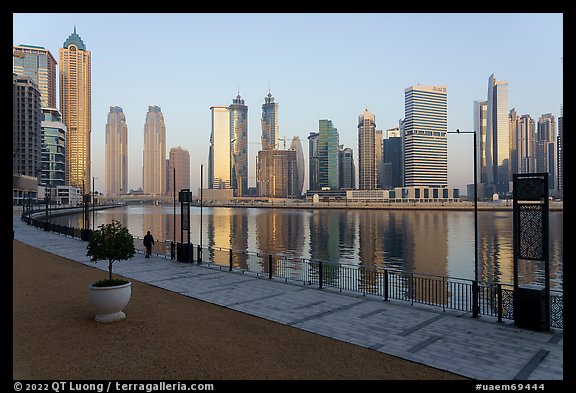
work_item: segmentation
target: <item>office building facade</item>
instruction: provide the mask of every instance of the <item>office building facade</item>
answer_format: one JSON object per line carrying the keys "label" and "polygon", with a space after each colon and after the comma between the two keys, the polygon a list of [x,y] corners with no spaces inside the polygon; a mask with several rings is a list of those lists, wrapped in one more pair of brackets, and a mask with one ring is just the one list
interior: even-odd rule
{"label": "office building facade", "polygon": [[235,191],[237,196],[243,196],[247,193],[248,187],[248,108],[239,94],[238,94],[229,107],[230,119],[230,127],[231,149],[232,158],[231,163],[231,179],[232,187]]}
{"label": "office building facade", "polygon": [[338,156],[339,136],[338,131],[333,125],[331,120],[323,119],[319,121],[318,161],[319,180],[318,180],[320,189],[326,188],[333,189],[339,189],[339,173]]}
{"label": "office building facade", "polygon": [[557,166],[556,133],[556,124],[554,116],[550,113],[544,114],[539,118],[537,125],[536,160],[537,164],[537,172],[544,172],[548,173],[549,190],[558,190],[556,171]]}
{"label": "office building facade", "polygon": [[65,152],[66,148],[66,127],[62,121],[60,112],[55,108],[42,108],[42,116],[41,126],[42,130],[41,159],[42,172],[40,182],[41,185],[52,187],[65,186],[65,182],[66,178],[65,174],[66,170]]}
{"label": "office building facade", "polygon": [[170,149],[169,154],[168,185],[168,195],[174,196],[174,194],[178,200],[178,193],[183,189],[190,189],[190,153],[185,149],[179,146]]}
{"label": "office building facade", "polygon": [[270,150],[278,148],[278,103],[274,103],[274,98],[269,91],[269,93],[265,98],[265,102],[262,106],[262,116],[261,120],[262,134],[261,140],[262,146],[262,150]]}
{"label": "office building facade", "polygon": [[404,166],[404,186],[409,187],[417,186],[438,187],[447,187],[448,180],[447,161],[447,86],[417,86],[409,87],[405,89],[405,110],[403,144]]}
{"label": "office building facade", "polygon": [[292,150],[296,152],[296,164],[295,191],[295,196],[301,196],[303,192],[303,189],[305,177],[305,164],[303,151],[301,142],[299,136],[294,136],[291,142],[289,150]]}
{"label": "office building facade", "polygon": [[51,52],[43,47],[21,44],[17,46],[13,46],[13,72],[19,75],[28,77],[36,84],[41,96],[41,106],[44,108],[56,108],[56,61]]}
{"label": "office building facade", "polygon": [[356,176],[355,174],[356,170],[354,161],[353,150],[349,147],[344,147],[343,145],[339,145],[338,153],[339,155],[339,188],[345,190],[351,190],[356,188]]}
{"label": "office building facade", "polygon": [[498,194],[503,195],[511,191],[510,184],[512,180],[511,172],[510,141],[510,134],[508,116],[509,112],[508,95],[508,83],[505,81],[497,81],[493,73],[489,78],[488,85],[488,91],[486,115],[486,132],[484,154],[485,152],[486,178],[486,184],[491,185]]}
{"label": "office building facade", "polygon": [[279,198],[287,198],[298,197],[297,188],[297,175],[296,150],[276,150],[263,150],[258,152],[257,161],[257,188],[258,196],[262,197]]}
{"label": "office building facade", "polygon": [[377,176],[375,146],[375,136],[376,126],[374,114],[365,109],[365,111],[358,116],[358,154],[359,158],[358,171],[359,184],[358,185],[360,190],[372,190],[376,189],[377,183]]}
{"label": "office building facade", "polygon": [[208,179],[208,188],[213,189],[231,189],[232,185],[231,170],[232,166],[231,159],[230,119],[230,111],[228,106],[211,106],[211,122],[212,126],[210,140]]}
{"label": "office building facade", "polygon": [[309,153],[309,185],[308,190],[320,190],[319,181],[319,132],[310,132],[308,137]]}

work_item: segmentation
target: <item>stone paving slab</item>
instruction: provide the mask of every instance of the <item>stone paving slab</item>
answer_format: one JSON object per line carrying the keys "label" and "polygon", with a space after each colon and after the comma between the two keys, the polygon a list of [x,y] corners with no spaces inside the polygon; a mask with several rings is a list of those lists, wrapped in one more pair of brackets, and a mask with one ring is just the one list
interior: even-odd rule
{"label": "stone paving slab", "polygon": [[[510,321],[499,323],[494,318],[482,316],[476,320],[468,313],[436,307],[417,305],[395,300],[385,302],[380,298],[358,294],[345,294],[333,289],[323,289],[277,279],[268,279],[266,275],[235,271],[229,273],[227,267],[204,264],[184,263],[153,255],[149,260],[139,253],[132,260],[114,263],[114,273],[187,296],[333,338],[476,379],[483,380],[563,380],[563,329],[554,329],[550,332],[535,332],[515,327]],[[86,255],[86,242],[34,228],[23,223],[15,213],[13,221],[15,239],[49,252],[107,272],[107,262],[92,263]]]}

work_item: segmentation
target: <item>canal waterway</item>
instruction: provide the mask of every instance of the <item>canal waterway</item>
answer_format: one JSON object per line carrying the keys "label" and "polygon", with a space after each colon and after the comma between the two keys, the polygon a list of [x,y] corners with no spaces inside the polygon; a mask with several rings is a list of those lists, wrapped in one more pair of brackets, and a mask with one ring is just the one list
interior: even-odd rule
{"label": "canal waterway", "polygon": [[[358,265],[396,268],[405,271],[469,279],[474,279],[474,211],[418,210],[386,210],[253,208],[203,207],[202,212],[199,207],[190,207],[190,231],[181,231],[181,213],[178,205],[174,214],[174,206],[131,205],[129,206],[95,211],[92,226],[97,227],[114,219],[126,226],[135,237],[142,237],[149,230],[158,241],[187,242],[189,237],[192,244],[215,247],[228,248],[239,251],[250,251]],[[487,283],[513,283],[513,244],[512,211],[478,211],[479,279]],[[563,211],[550,211],[550,258],[551,288],[561,290],[563,283]],[[542,283],[544,267],[541,263],[521,261],[519,272],[525,282]],[[52,217],[50,222],[82,228],[82,215]]]}

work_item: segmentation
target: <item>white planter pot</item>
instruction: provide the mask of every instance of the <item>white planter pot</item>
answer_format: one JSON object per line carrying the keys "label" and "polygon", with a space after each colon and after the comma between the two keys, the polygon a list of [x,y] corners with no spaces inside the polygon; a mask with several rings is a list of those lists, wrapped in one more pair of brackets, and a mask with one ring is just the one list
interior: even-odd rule
{"label": "white planter pot", "polygon": [[111,322],[121,320],[125,318],[125,313],[122,311],[128,303],[131,296],[131,283],[129,282],[126,284],[109,287],[96,287],[92,285],[89,286],[89,300],[93,307],[96,313],[95,320],[98,322]]}

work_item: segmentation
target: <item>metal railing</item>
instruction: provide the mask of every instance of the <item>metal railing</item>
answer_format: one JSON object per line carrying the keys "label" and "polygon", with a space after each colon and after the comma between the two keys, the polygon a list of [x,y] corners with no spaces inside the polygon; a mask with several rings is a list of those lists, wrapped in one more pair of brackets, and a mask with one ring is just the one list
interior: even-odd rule
{"label": "metal railing", "polygon": [[[479,314],[494,317],[500,322],[514,319],[513,304],[513,285],[499,283],[495,284],[483,283],[475,285],[474,280],[403,271],[397,269],[335,263],[312,259],[300,258],[216,247],[193,245],[189,260],[184,262],[194,262],[223,270],[252,273],[259,277],[289,281],[306,285],[316,286],[320,289],[329,288],[341,292],[355,293],[382,298],[387,302],[391,299],[438,307],[465,312],[473,312],[473,290],[477,288]],[[33,226],[82,240],[82,230],[27,217],[23,215],[22,220]],[[550,290],[550,326],[563,329],[563,291]],[[152,248],[152,253],[166,259],[177,259],[176,244],[168,241],[156,241]],[[144,253],[143,238],[135,237],[134,244],[137,252]]]}

